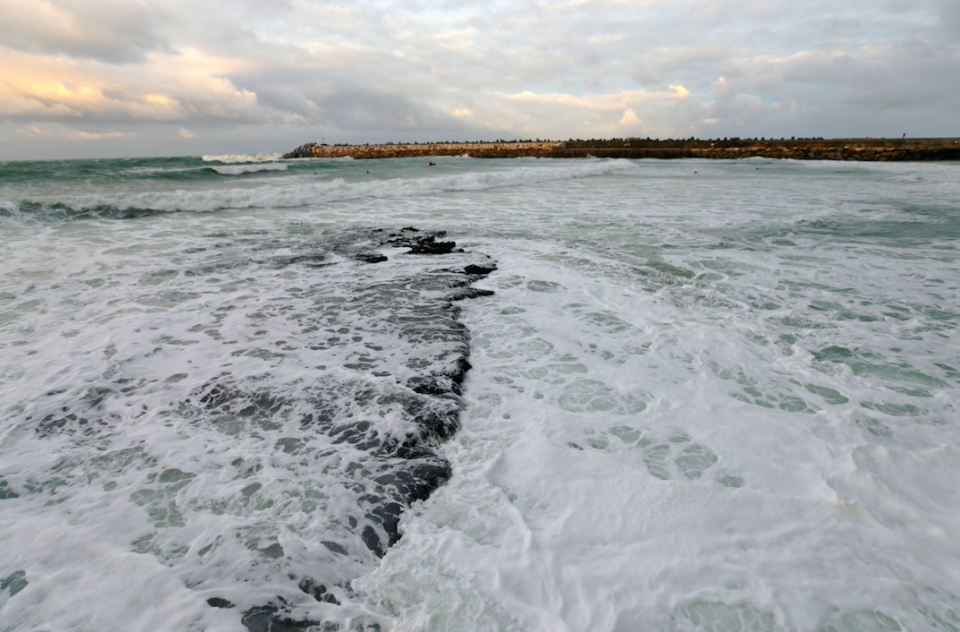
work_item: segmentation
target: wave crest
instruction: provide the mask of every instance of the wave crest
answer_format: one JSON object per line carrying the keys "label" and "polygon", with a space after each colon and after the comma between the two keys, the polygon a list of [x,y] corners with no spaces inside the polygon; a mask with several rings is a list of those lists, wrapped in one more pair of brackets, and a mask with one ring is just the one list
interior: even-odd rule
{"label": "wave crest", "polygon": [[519,167],[508,171],[472,173],[372,181],[348,181],[342,178],[324,181],[264,185],[256,187],[198,191],[184,191],[148,192],[118,195],[80,196],[56,199],[25,200],[20,203],[21,211],[28,209],[33,213],[46,211],[56,215],[108,215],[120,218],[158,212],[208,212],[229,209],[270,208],[292,208],[353,199],[414,197],[464,191],[478,191],[595,176],[637,169],[637,164],[626,160],[595,159],[574,164]]}
{"label": "wave crest", "polygon": [[258,153],[254,154],[239,154],[217,155],[205,155],[201,157],[204,162],[218,162],[227,164],[244,163],[271,162],[278,160],[282,158],[282,154],[278,153]]}
{"label": "wave crest", "polygon": [[258,164],[242,164],[227,166],[216,166],[210,168],[220,175],[238,175],[246,173],[250,173],[266,171],[287,171],[287,165],[273,162]]}

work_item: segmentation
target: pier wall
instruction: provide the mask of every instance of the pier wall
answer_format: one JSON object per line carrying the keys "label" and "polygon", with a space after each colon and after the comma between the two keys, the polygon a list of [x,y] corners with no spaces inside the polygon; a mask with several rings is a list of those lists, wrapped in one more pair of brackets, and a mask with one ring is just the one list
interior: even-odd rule
{"label": "pier wall", "polygon": [[309,158],[313,157],[336,158],[348,156],[357,159],[367,159],[409,157],[454,156],[468,155],[472,157],[497,158],[520,157],[551,157],[561,143],[556,142],[504,143],[436,143],[414,144],[348,145],[321,145],[314,143],[306,144],[283,156],[283,158]]}
{"label": "pier wall", "polygon": [[653,141],[630,139],[603,141],[569,141],[560,145],[555,153],[560,157],[577,157],[658,158],[662,159],[681,158],[736,159],[755,157],[808,160],[895,161],[912,160],[960,160],[960,138],[921,138],[917,139],[821,139],[779,140]]}
{"label": "pier wall", "polygon": [[737,159],[756,157],[809,160],[890,161],[931,161],[960,160],[960,138],[869,139],[731,140],[658,141],[638,139],[624,139],[553,142],[455,143],[360,145],[323,145],[308,143],[283,156],[287,158],[328,158],[351,157],[357,159],[369,159],[407,157],[456,156],[467,155],[480,158],[535,157],[580,158],[584,157],[677,159],[682,158]]}

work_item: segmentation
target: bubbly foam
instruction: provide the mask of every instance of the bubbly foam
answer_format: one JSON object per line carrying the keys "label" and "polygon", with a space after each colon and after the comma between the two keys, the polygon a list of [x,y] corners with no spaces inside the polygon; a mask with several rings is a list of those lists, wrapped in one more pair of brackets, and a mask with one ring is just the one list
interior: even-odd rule
{"label": "bubbly foam", "polygon": [[[472,192],[589,177],[633,169],[634,165],[627,161],[597,161],[590,163],[568,164],[544,166],[527,166],[496,172],[470,172],[430,177],[394,178],[370,181],[348,180],[342,177],[312,182],[303,178],[280,185],[274,184],[232,189],[185,190],[55,198],[30,201],[44,208],[63,209],[76,213],[105,210],[116,211],[146,210],[164,212],[209,212],[226,209],[269,208],[286,208],[367,198],[376,199],[415,197],[445,193]],[[267,166],[258,164],[255,169]]]}
{"label": "bubbly foam", "polygon": [[[178,247],[172,261],[155,244],[131,256],[120,252],[106,255],[125,269],[65,285],[64,292],[41,292],[47,310],[64,300],[76,305],[84,330],[62,330],[57,338],[31,342],[17,353],[33,375],[45,375],[45,390],[14,403],[25,376],[5,373],[2,393],[9,415],[3,428],[4,533],[26,520],[0,556],[0,567],[23,573],[28,607],[3,613],[14,630],[46,617],[69,628],[88,618],[75,604],[91,594],[44,605],[44,595],[59,593],[74,581],[114,593],[123,606],[113,613],[114,601],[101,602],[95,620],[132,625],[125,613],[152,601],[189,605],[162,629],[200,629],[211,615],[203,603],[231,604],[248,622],[292,615],[342,618],[356,616],[347,582],[371,567],[398,537],[396,522],[402,508],[425,497],[451,474],[436,445],[458,427],[460,382],[466,369],[467,339],[452,302],[478,274],[463,271],[487,259],[464,253],[407,254],[405,246],[422,232],[340,231],[328,235],[278,241],[236,237],[212,250]],[[96,532],[98,544],[43,554],[36,542],[81,540]],[[112,575],[142,574],[144,565],[155,569],[119,594]],[[165,567],[171,570],[157,589],[131,601],[129,591],[138,591]],[[137,620],[145,629],[164,616],[147,608]],[[63,353],[74,359],[65,372],[57,366]],[[37,505],[56,507],[38,519]],[[7,330],[4,344],[20,335]]]}
{"label": "bubbly foam", "polygon": [[269,162],[265,163],[245,165],[228,166],[224,167],[213,167],[213,170],[222,175],[238,175],[248,173],[253,173],[267,171],[287,171],[287,164]]}
{"label": "bubbly foam", "polygon": [[229,164],[241,163],[273,162],[281,159],[282,154],[276,153],[258,153],[254,154],[239,154],[217,155],[206,155],[202,156],[203,161],[208,162],[217,162]]}
{"label": "bubbly foam", "polygon": [[[64,223],[5,218],[0,285],[0,411],[0,531],[13,545],[0,547],[0,629],[80,629],[89,620],[103,630],[125,630],[124,618],[158,629],[257,629],[284,607],[292,620],[406,631],[472,630],[885,632],[950,629],[960,618],[957,476],[960,295],[955,165],[826,163],[779,161],[450,161],[437,173],[413,162],[312,163],[275,176],[300,200],[327,187],[400,186],[416,195],[324,197],[289,206],[278,183],[274,206],[261,183],[232,178],[208,196],[260,195],[258,204],[205,213],[160,213],[123,221],[99,215]],[[476,285],[497,293],[461,307],[472,348],[460,432],[441,449],[453,472],[447,484],[402,514],[398,540],[381,560],[363,543],[361,497],[377,491],[367,470],[379,461],[360,448],[341,460],[335,433],[299,423],[309,413],[368,422],[396,436],[412,429],[390,380],[414,378],[444,346],[400,344],[410,305],[427,306],[440,293],[420,284],[453,264],[406,259],[389,247],[372,248],[389,262],[365,263],[360,246],[311,254],[345,228],[372,225],[451,229],[460,246],[495,257],[500,269]],[[378,309],[367,298],[389,290],[405,297]],[[152,599],[137,600],[141,587],[150,585]]]}

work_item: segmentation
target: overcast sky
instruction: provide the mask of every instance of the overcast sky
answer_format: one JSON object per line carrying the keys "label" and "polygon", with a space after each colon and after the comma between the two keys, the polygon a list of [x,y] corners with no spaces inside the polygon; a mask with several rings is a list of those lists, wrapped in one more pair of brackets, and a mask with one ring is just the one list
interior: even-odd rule
{"label": "overcast sky", "polygon": [[785,136],[960,136],[960,0],[360,0],[0,0],[0,159],[164,155],[286,151],[307,141],[364,142],[533,138]]}

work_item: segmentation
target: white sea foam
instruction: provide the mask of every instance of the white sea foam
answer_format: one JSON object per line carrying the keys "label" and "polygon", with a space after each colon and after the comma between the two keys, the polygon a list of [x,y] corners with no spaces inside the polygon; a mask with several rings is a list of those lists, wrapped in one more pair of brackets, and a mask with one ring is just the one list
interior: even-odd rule
{"label": "white sea foam", "polygon": [[[940,301],[960,290],[960,269],[952,253],[944,263],[937,251],[957,252],[956,236],[948,232],[906,242],[914,217],[896,202],[847,207],[842,201],[860,189],[849,178],[826,187],[828,202],[791,195],[805,180],[752,174],[738,164],[698,165],[700,176],[729,179],[672,183],[690,164],[657,165],[643,188],[604,183],[619,192],[614,203],[578,195],[561,228],[547,211],[551,203],[527,205],[520,235],[479,242],[501,265],[487,286],[498,292],[487,304],[466,306],[474,347],[466,427],[449,448],[459,474],[405,522],[407,536],[375,572],[356,583],[389,610],[403,609],[396,630],[464,629],[749,631],[782,632],[934,630],[960,616],[960,587],[954,569],[960,498],[950,481],[960,470],[956,353],[960,304]],[[944,203],[936,167],[923,172],[935,181],[909,200],[912,206]],[[594,248],[575,238],[569,228],[588,226]],[[811,212],[833,222],[810,227]],[[882,195],[903,195],[887,186]]]}
{"label": "white sea foam", "polygon": [[272,162],[280,159],[283,155],[279,153],[259,153],[255,154],[239,154],[217,155],[205,155],[201,158],[207,162],[236,163],[241,163]]}
{"label": "white sea foam", "polygon": [[[409,257],[387,247],[391,260],[374,265],[332,252],[330,239],[294,238],[272,245],[243,238],[210,250],[195,247],[207,240],[172,225],[178,236],[173,259],[160,242],[147,238],[132,250],[99,249],[114,238],[131,244],[144,234],[132,225],[90,249],[75,242],[41,264],[40,252],[26,246],[17,259],[62,279],[61,291],[37,290],[14,278],[0,294],[0,345],[24,335],[9,322],[28,315],[32,326],[59,331],[22,347],[16,357],[30,359],[20,370],[0,369],[0,399],[7,414],[0,423],[0,529],[6,546],[0,548],[0,582],[14,576],[13,590],[0,592],[0,630],[53,629],[237,630],[242,612],[283,599],[307,615],[345,620],[363,613],[357,604],[317,603],[297,586],[309,579],[347,602],[346,582],[377,565],[364,524],[370,521],[388,476],[418,459],[379,457],[332,427],[366,423],[380,442],[405,440],[421,432],[409,410],[428,411],[436,421],[457,410],[455,399],[419,395],[404,386],[412,377],[438,375],[464,344],[448,335],[452,310],[433,295],[438,274],[423,271],[471,262],[468,255]],[[73,303],[82,334],[52,314],[65,307],[63,300]],[[216,611],[205,604],[209,598],[229,600],[237,609]],[[74,238],[88,240],[97,230],[78,223]],[[45,382],[44,393],[24,394],[35,377]],[[71,283],[64,275],[81,267],[91,273]]]}
{"label": "white sea foam", "polygon": [[479,191],[590,177],[635,169],[635,164],[622,160],[598,161],[525,166],[505,171],[461,173],[428,177],[400,178],[372,181],[347,180],[341,177],[320,181],[301,179],[257,187],[222,190],[212,189],[197,191],[152,192],[118,195],[104,195],[35,200],[46,205],[58,204],[79,211],[108,207],[121,210],[138,209],[169,211],[209,212],[223,209],[272,208],[290,208],[356,199],[417,197],[442,193]]}
{"label": "white sea foam", "polygon": [[266,171],[286,171],[288,167],[284,163],[265,162],[267,163],[246,164],[231,166],[213,167],[213,170],[222,175],[236,175]]}
{"label": "white sea foam", "polygon": [[[941,473],[960,471],[956,424],[948,420],[959,401],[936,365],[949,362],[950,352],[903,340],[896,326],[868,307],[859,307],[875,324],[821,316],[816,310],[746,307],[752,288],[761,288],[764,301],[790,301],[791,290],[776,289],[775,256],[753,255],[724,263],[724,280],[688,280],[666,268],[650,268],[651,292],[639,292],[645,278],[610,273],[619,265],[583,251],[512,240],[482,245],[499,259],[502,273],[490,282],[494,304],[467,306],[474,350],[466,427],[450,448],[459,475],[406,522],[407,537],[361,585],[389,608],[418,603],[398,623],[399,630],[505,629],[510,624],[537,630],[865,630],[932,629],[937,619],[960,613],[948,536],[960,521],[960,497]],[[803,349],[868,348],[881,356],[884,339],[906,345],[893,360],[877,361],[877,382],[838,370]],[[920,392],[933,386],[937,394],[922,400],[896,394],[897,370],[911,372]],[[922,300],[923,292],[897,285],[901,301]],[[864,285],[862,291],[877,301],[890,285]],[[675,272],[691,271],[694,260],[672,258]],[[779,335],[801,338],[778,348]],[[803,270],[781,262],[781,274]]]}
{"label": "white sea foam", "polygon": [[[0,281],[0,519],[0,630],[242,629],[241,612],[280,596],[294,606],[290,616],[351,626],[363,619],[395,632],[484,630],[589,632],[880,632],[949,630],[960,618],[959,533],[960,287],[954,165],[763,162],[645,161],[628,165],[592,160],[568,163],[460,161],[465,174],[434,176],[424,167],[379,181],[302,182],[285,173],[292,196],[270,205],[283,188],[251,187],[251,204],[236,205],[238,187],[223,192],[241,212],[159,215],[129,222],[103,220],[5,224]],[[449,228],[460,245],[495,257],[500,269],[482,283],[497,294],[462,307],[472,344],[463,431],[444,447],[455,468],[452,480],[403,518],[404,538],[381,560],[339,555],[325,545],[352,511],[338,491],[353,483],[324,441],[288,414],[213,422],[190,398],[215,379],[308,403],[348,375],[371,390],[387,378],[363,372],[361,357],[324,346],[391,317],[375,308],[310,330],[304,318],[335,318],[362,304],[365,292],[422,273],[430,264],[385,251],[400,272],[334,257],[331,269],[271,263],[306,251],[344,226],[410,226]],[[358,578],[336,591],[342,606],[306,598],[286,572]],[[333,392],[338,405],[402,433],[404,419],[362,404],[370,390]],[[412,371],[389,337],[360,338],[395,372]],[[218,206],[210,199],[183,193],[185,204]],[[232,610],[206,607],[211,597],[231,600]]]}

